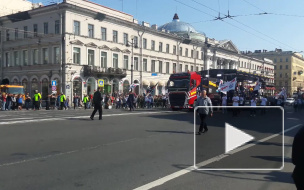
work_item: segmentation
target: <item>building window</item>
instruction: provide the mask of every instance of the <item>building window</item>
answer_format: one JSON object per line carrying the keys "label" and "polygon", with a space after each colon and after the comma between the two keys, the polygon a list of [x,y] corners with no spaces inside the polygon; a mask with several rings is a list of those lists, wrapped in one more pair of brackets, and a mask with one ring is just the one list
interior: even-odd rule
{"label": "building window", "polygon": [[143,38],[143,49],[147,49],[147,39],[145,38]]}
{"label": "building window", "polygon": [[287,64],[285,68],[288,69],[288,65]]}
{"label": "building window", "polygon": [[15,28],[15,40],[19,39],[18,38],[18,32],[19,34],[18,28]]}
{"label": "building window", "polygon": [[274,66],[275,71],[276,70],[276,66]]}
{"label": "building window", "polygon": [[48,64],[49,63],[49,59],[48,48],[43,48],[42,51],[42,56],[43,64]]}
{"label": "building window", "polygon": [[9,41],[10,39],[10,32],[8,28],[6,31],[6,41]]}
{"label": "building window", "polygon": [[287,57],[286,60],[287,63],[289,61]]}
{"label": "building window", "polygon": [[288,87],[288,83],[289,82],[285,81],[285,86]]}
{"label": "building window", "polygon": [[166,62],[166,74],[169,74],[169,62]]}
{"label": "building window", "polygon": [[73,50],[73,63],[76,64],[80,65],[80,48],[74,47]]}
{"label": "building window", "polygon": [[147,72],[147,59],[143,59],[143,71]]}
{"label": "building window", "polygon": [[169,44],[166,44],[166,53],[169,53],[170,52],[170,48]]}
{"label": "building window", "polygon": [[107,39],[107,29],[102,27],[101,30],[101,40],[106,41]]}
{"label": "building window", "polygon": [[139,66],[139,62],[138,57],[134,57],[134,70],[138,71],[139,69],[138,64]]}
{"label": "building window", "polygon": [[28,65],[28,51],[27,50],[23,50],[23,54],[22,52],[23,56],[22,54],[23,58],[23,65],[26,66]]}
{"label": "building window", "polygon": [[32,55],[33,65],[37,65],[38,63],[38,49],[34,49],[32,52]]}
{"label": "building window", "polygon": [[162,52],[163,50],[163,43],[161,42],[159,42],[159,52]]}
{"label": "building window", "polygon": [[274,60],[274,63],[278,62],[277,61],[276,57]]}
{"label": "building window", "polygon": [[60,51],[59,47],[54,47],[54,64],[59,64],[60,62]]}
{"label": "building window", "polygon": [[173,72],[176,72],[176,63],[173,63]]}
{"label": "building window", "polygon": [[151,72],[155,72],[155,60],[152,60],[151,63]]}
{"label": "building window", "polygon": [[188,57],[188,48],[186,48],[185,51],[185,56]]}
{"label": "building window", "polygon": [[179,64],[179,71],[182,72],[182,64]]}
{"label": "building window", "polygon": [[188,70],[188,65],[185,65],[185,72],[189,71]]}
{"label": "building window", "polygon": [[199,59],[199,51],[196,51],[196,57],[194,58]]}
{"label": "building window", "polygon": [[5,63],[6,67],[9,67],[10,66],[9,62],[10,64],[9,52],[6,52],[5,55]]}
{"label": "building window", "polygon": [[175,54],[177,53],[176,50],[177,52],[176,47],[174,44],[173,49],[173,54],[177,55]]}
{"label": "building window", "polygon": [[180,56],[184,55],[182,53],[182,47],[180,47],[179,54]]}
{"label": "building window", "polygon": [[155,41],[153,40],[151,40],[151,50],[155,50]]}
{"label": "building window", "polygon": [[38,25],[36,24],[33,25],[34,37],[37,37],[38,35]]}
{"label": "building window", "polygon": [[118,68],[118,54],[115,54],[114,52],[113,57],[113,66],[114,68]]}
{"label": "building window", "polygon": [[124,55],[124,69],[127,69],[127,71],[129,67],[128,66],[128,60],[129,62],[128,57],[127,55]]}
{"label": "building window", "polygon": [[280,71],[282,69],[282,65],[280,65]]}
{"label": "building window", "polygon": [[94,50],[89,49],[88,52],[88,65],[94,66]]}
{"label": "building window", "polygon": [[57,20],[55,22],[55,34],[60,34],[60,22],[61,21]]}
{"label": "building window", "polygon": [[28,27],[26,26],[24,26],[24,38],[27,38],[28,36]]}
{"label": "building window", "polygon": [[101,52],[101,67],[106,68],[107,68],[107,52]]}
{"label": "building window", "polygon": [[199,67],[196,67],[196,71],[200,70],[199,69]]}
{"label": "building window", "polygon": [[48,34],[48,22],[45,22],[44,25],[44,34]]}
{"label": "building window", "polygon": [[193,58],[194,54],[194,50],[191,50],[191,58]]}
{"label": "building window", "polygon": [[80,35],[80,22],[78,21],[74,21],[74,26],[73,31],[74,35]]}
{"label": "building window", "polygon": [[128,43],[128,34],[127,33],[123,33],[123,41],[124,45],[127,45]]}
{"label": "building window", "polygon": [[19,52],[18,51],[14,51],[14,66],[19,66]]}
{"label": "building window", "polygon": [[282,62],[282,58],[280,58],[280,62]]}
{"label": "building window", "polygon": [[163,68],[162,70],[163,64],[162,63],[164,62],[160,61],[159,62],[159,73],[163,73]]}
{"label": "building window", "polygon": [[134,36],[134,42],[133,40],[134,46],[134,47],[138,47],[138,37],[136,36]]}
{"label": "building window", "polygon": [[193,72],[194,67],[192,65],[191,68],[191,72]]}
{"label": "building window", "polygon": [[118,32],[114,30],[113,31],[113,42],[118,43]]}
{"label": "building window", "polygon": [[285,78],[289,77],[288,76],[287,72],[286,74],[285,72]]}
{"label": "building window", "polygon": [[280,78],[282,78],[282,73],[280,73]]}
{"label": "building window", "polygon": [[94,25],[90,24],[88,24],[88,37],[90,38],[94,38]]}

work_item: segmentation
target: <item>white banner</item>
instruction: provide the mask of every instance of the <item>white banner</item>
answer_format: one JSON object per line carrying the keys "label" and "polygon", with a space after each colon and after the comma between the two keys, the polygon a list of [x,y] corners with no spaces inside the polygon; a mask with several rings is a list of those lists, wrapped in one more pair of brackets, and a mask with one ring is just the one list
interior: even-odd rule
{"label": "white banner", "polygon": [[260,82],[258,81],[260,80],[258,80],[254,89],[254,91],[259,91],[261,87],[262,83]]}
{"label": "white banner", "polygon": [[233,80],[226,82],[220,86],[219,91],[225,94],[227,94],[225,93],[231,90],[235,90],[236,85],[237,81],[237,80],[235,77]]}

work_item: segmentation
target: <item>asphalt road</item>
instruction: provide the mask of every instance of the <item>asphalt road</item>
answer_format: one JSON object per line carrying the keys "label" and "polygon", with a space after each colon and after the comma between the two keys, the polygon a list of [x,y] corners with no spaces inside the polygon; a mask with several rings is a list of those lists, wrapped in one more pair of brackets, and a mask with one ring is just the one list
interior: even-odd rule
{"label": "asphalt road", "polygon": [[[164,109],[152,110],[137,110],[133,112],[113,109],[115,110],[104,110],[104,116],[102,121],[96,120],[92,121],[88,118],[92,110],[42,111],[22,111],[0,112],[0,190],[20,190],[27,189],[31,190],[52,189],[60,190],[89,189],[98,190],[110,189],[146,189],[150,188],[159,189],[268,189],[295,189],[290,175],[293,169],[290,158],[293,137],[299,127],[287,132],[285,138],[285,168],[281,171],[200,171],[188,169],[194,165],[194,143],[193,112],[173,112]],[[276,127],[271,130],[263,128],[256,128],[256,121],[273,123],[276,118],[276,114],[268,112],[265,116],[249,117],[245,111],[240,117],[230,120],[230,116],[216,113],[214,117],[209,119],[209,133],[196,137],[196,142],[200,142],[200,148],[204,151],[198,162],[215,159],[217,160],[204,165],[208,168],[227,167],[246,167],[246,162],[255,163],[250,166],[256,167],[263,166],[271,168],[280,166],[281,135],[224,158],[217,157],[223,152],[223,127],[213,123],[223,120],[248,122],[247,126],[236,124],[243,130],[255,136],[257,141],[278,132]],[[292,110],[286,109],[285,116],[285,129],[304,123],[300,113],[293,113]],[[250,153],[250,161],[246,160]]]}

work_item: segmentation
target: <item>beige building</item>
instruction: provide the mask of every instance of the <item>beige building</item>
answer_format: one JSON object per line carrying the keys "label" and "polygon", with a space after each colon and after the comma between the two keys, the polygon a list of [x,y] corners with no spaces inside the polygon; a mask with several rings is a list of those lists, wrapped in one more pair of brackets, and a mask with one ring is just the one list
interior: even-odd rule
{"label": "beige building", "polygon": [[[171,21],[159,27],[145,22],[140,23],[131,15],[85,0],[65,0],[64,2],[14,14],[0,17],[0,31],[1,79],[5,79],[11,83],[23,85],[28,93],[38,89],[45,96],[51,92],[51,81],[57,81],[57,92],[62,91],[71,97],[75,93],[80,96],[93,93],[97,86],[98,79],[103,79],[105,83],[104,88],[104,93],[121,92],[128,92],[130,84],[135,83],[141,84],[134,90],[138,93],[144,92],[148,87],[157,85],[155,94],[164,94],[169,76],[174,72],[197,71],[216,68],[237,69],[259,73],[266,68],[273,68],[273,64],[270,60],[254,59],[241,53],[233,43],[229,40],[220,41],[208,38],[204,33],[197,32],[190,24],[181,21],[176,13]],[[272,77],[270,73],[264,73],[268,75]]]}
{"label": "beige building", "polygon": [[302,55],[301,54],[290,51],[283,51],[280,49],[276,49],[275,51],[257,50],[253,53],[249,52],[249,54],[247,51],[247,55],[252,56],[258,58],[267,58],[271,60],[272,60],[275,65],[275,86],[277,90],[278,91],[279,91],[284,87],[287,91],[289,95],[291,95],[299,90],[304,90],[304,77],[303,73],[304,69],[304,59]]}

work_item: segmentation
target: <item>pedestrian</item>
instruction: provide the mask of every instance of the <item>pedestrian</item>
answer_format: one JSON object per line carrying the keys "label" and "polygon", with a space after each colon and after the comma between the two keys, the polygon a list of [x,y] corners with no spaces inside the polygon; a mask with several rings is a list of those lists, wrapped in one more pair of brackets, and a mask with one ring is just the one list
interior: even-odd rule
{"label": "pedestrian", "polygon": [[[237,93],[235,93],[233,99],[232,97],[233,105],[234,106],[239,106],[239,95],[238,97]],[[237,108],[233,108],[233,117],[237,117],[238,111],[238,109]]]}
{"label": "pedestrian", "polygon": [[38,91],[39,90],[35,90],[34,99],[34,110],[39,110],[40,105],[41,95]]}
{"label": "pedestrian", "polygon": [[12,94],[7,93],[6,104],[6,110],[10,111],[12,106]]}
{"label": "pedestrian", "polygon": [[25,97],[25,106],[26,110],[29,110],[29,106],[31,101],[31,98],[28,92]]}
{"label": "pedestrian", "polygon": [[62,93],[61,92],[60,101],[60,106],[62,111],[64,106],[65,110],[68,108],[65,106],[66,96]]}
{"label": "pedestrian", "polygon": [[75,92],[73,99],[74,109],[75,110],[77,106],[78,108],[78,98]]}
{"label": "pedestrian", "polygon": [[21,94],[19,94],[18,97],[17,102],[18,106],[18,110],[22,110],[23,100],[23,98]]}
{"label": "pedestrian", "polygon": [[56,101],[56,96],[53,92],[50,96],[50,106],[54,111],[55,109],[56,105],[55,107]]}
{"label": "pedestrian", "polygon": [[[267,97],[265,96],[261,98],[261,106],[266,106],[267,104]],[[261,114],[264,115],[266,112],[266,108],[262,108],[261,110]]]}
{"label": "pedestrian", "polygon": [[252,97],[251,102],[250,100],[251,104],[251,107],[253,107],[249,110],[251,110],[250,115],[251,116],[255,117],[256,115],[256,105],[257,101],[255,97]]}
{"label": "pedestrian", "polygon": [[227,107],[227,96],[225,93],[222,98],[222,113],[225,114],[223,113],[227,112],[226,105]]}
{"label": "pedestrian", "polygon": [[297,190],[304,190],[304,161],[304,149],[303,151],[304,143],[304,127],[302,127],[297,133],[294,138],[293,144],[292,147],[292,162],[295,166],[292,176],[294,181],[297,188]]}
{"label": "pedestrian", "polygon": [[99,86],[98,91],[95,92],[93,98],[94,105],[94,109],[91,116],[90,117],[91,120],[95,119],[94,118],[94,116],[98,109],[99,115],[99,120],[102,120],[102,106],[101,104],[103,103],[101,103],[103,99],[101,93],[102,88],[100,87]]}
{"label": "pedestrian", "polygon": [[134,94],[130,91],[129,93],[128,100],[127,101],[131,112],[133,110],[134,111],[133,103],[134,101]]}
{"label": "pedestrian", "polygon": [[211,118],[213,116],[213,112],[211,99],[208,97],[206,93],[207,93],[206,90],[202,90],[204,91],[201,91],[200,97],[198,98],[196,103],[196,107],[199,106],[206,106],[203,108],[198,108],[198,112],[200,119],[201,122],[200,123],[199,132],[198,130],[197,135],[200,135],[201,133],[205,133],[209,130],[208,129],[206,121],[207,116],[210,114]]}
{"label": "pedestrian", "polygon": [[65,103],[65,104],[68,110],[70,108],[69,103],[70,103],[70,99],[68,95]]}
{"label": "pedestrian", "polygon": [[87,108],[88,99],[87,95],[84,95],[83,102],[85,111]]}
{"label": "pedestrian", "polygon": [[4,91],[2,94],[2,111],[5,111],[6,109],[7,95]]}

